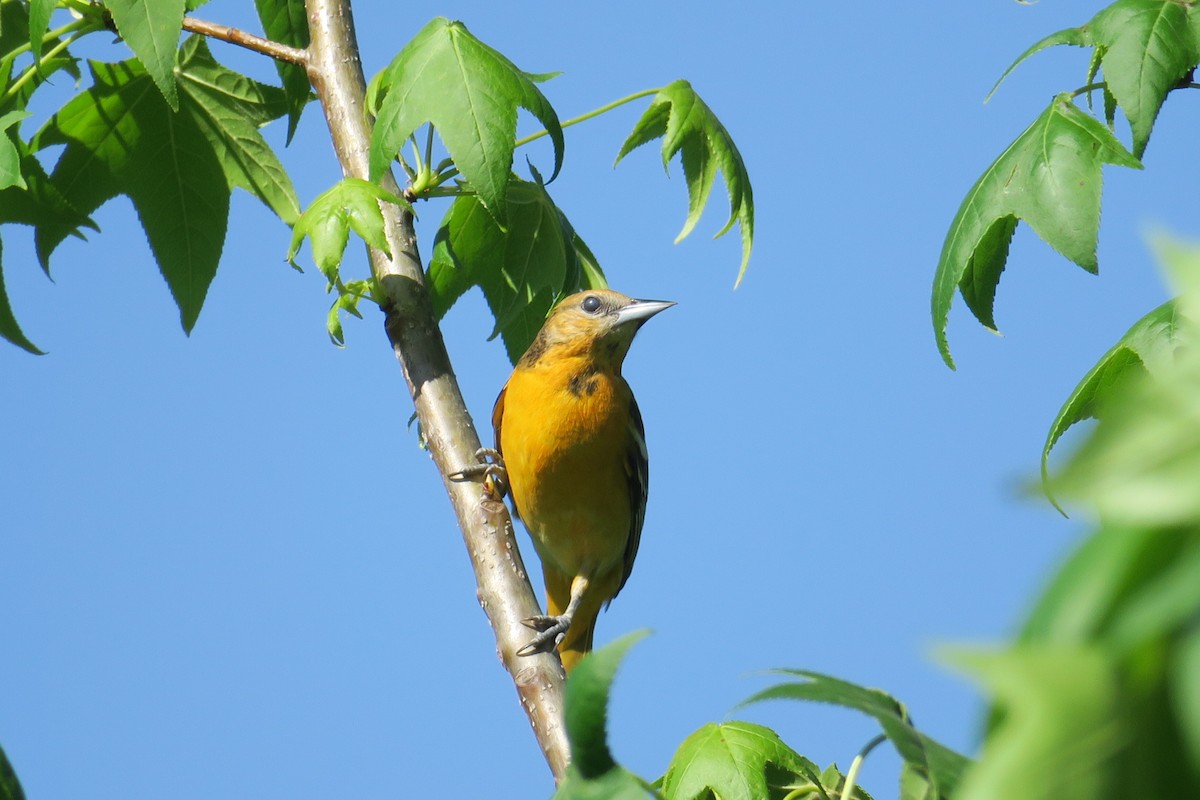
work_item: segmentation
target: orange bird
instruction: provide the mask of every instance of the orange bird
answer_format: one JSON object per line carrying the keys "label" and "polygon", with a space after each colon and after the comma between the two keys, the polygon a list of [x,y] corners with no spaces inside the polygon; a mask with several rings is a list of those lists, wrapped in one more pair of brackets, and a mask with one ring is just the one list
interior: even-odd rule
{"label": "orange bird", "polygon": [[591,648],[598,611],[618,594],[630,575],[639,544],[647,498],[648,461],[642,419],[630,387],[621,375],[621,367],[636,332],[648,318],[671,306],[673,302],[636,300],[616,292],[596,289],[571,295],[556,306],[499,394],[493,412],[496,448],[504,466],[515,512],[527,527],[543,566],[547,614],[523,621],[538,632],[518,655],[550,651],[557,643],[563,664],[568,673]]}

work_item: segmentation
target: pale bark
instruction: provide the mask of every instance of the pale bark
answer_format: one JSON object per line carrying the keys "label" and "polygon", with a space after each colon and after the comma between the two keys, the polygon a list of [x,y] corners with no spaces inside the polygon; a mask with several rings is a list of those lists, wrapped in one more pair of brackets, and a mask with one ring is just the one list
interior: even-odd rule
{"label": "pale bark", "polygon": [[[371,248],[369,252],[372,272],[387,299],[385,328],[412,395],[422,436],[441,476],[462,532],[478,586],[478,598],[494,630],[500,659],[511,675],[522,704],[557,782],[562,779],[570,755],[562,720],[563,676],[557,656],[552,653],[520,658],[515,654],[531,637],[521,620],[541,613],[514,539],[510,517],[504,504],[487,498],[479,482],[453,482],[445,476],[472,463],[480,441],[460,392],[425,286],[411,214],[386,202],[383,207],[392,256]],[[349,0],[306,0],[311,39],[306,61],[309,77],[325,116],[337,156],[345,175],[367,179],[370,123],[364,111],[365,86],[354,30]],[[444,636],[471,634],[460,631],[438,631],[435,614],[429,609],[413,610],[429,620],[430,631],[412,646],[414,656],[436,664],[437,655],[430,646]],[[393,446],[414,450],[406,422],[408,415],[396,404],[384,402],[380,406],[390,409],[392,425],[378,428],[393,431]],[[459,703],[455,687],[447,687],[446,705],[449,712]],[[380,492],[401,492],[382,475]],[[389,175],[384,187],[397,190]]]}

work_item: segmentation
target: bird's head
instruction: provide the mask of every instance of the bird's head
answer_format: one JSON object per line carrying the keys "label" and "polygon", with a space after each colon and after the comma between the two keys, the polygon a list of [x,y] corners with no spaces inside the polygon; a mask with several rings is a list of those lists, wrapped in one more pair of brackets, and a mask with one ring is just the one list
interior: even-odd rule
{"label": "bird's head", "polygon": [[553,309],[536,338],[520,361],[529,367],[551,348],[564,354],[601,358],[618,367],[623,360],[635,334],[642,324],[652,316],[676,304],[670,301],[637,300],[617,292],[605,289],[591,289],[574,294],[564,299]]}

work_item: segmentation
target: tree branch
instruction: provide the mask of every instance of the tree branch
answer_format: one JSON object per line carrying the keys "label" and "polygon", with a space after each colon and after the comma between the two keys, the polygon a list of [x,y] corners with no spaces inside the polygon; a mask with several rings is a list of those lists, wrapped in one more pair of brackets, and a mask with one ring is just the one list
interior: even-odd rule
{"label": "tree branch", "polygon": [[[545,654],[522,658],[515,654],[528,640],[528,631],[519,621],[540,613],[513,535],[512,524],[504,504],[487,498],[480,484],[451,482],[445,476],[474,462],[480,440],[463,401],[426,289],[410,213],[391,204],[382,203],[392,257],[374,249],[368,250],[373,275],[386,296],[385,328],[412,395],[422,431],[453,506],[476,576],[479,600],[495,632],[499,656],[512,677],[523,706],[557,782],[562,779],[570,756],[562,719],[563,675],[557,655]],[[367,178],[370,130],[364,107],[365,84],[348,0],[305,0],[311,37],[307,61],[308,75],[323,109],[344,175]],[[393,192],[399,191],[389,173],[383,185]],[[403,431],[402,421],[394,429]]]}
{"label": "tree branch", "polygon": [[272,58],[306,67],[308,55],[306,51],[264,38],[242,30],[199,19],[185,15],[183,22],[183,29],[188,31],[228,42],[268,56]]}

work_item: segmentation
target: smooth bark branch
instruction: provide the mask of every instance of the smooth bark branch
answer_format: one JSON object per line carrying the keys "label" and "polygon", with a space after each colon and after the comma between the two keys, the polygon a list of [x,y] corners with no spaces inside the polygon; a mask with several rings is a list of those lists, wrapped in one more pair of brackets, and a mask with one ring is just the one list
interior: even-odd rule
{"label": "smooth bark branch", "polygon": [[183,22],[183,29],[188,31],[228,42],[282,61],[304,66],[307,60],[307,51],[264,38],[242,30],[210,22],[185,15]]}
{"label": "smooth bark branch", "polygon": [[[541,613],[513,537],[511,521],[504,504],[487,499],[480,484],[451,482],[444,476],[473,463],[480,441],[461,395],[428,297],[410,214],[392,204],[383,203],[392,257],[373,249],[369,251],[373,275],[387,298],[385,328],[412,395],[421,428],[455,511],[476,576],[479,600],[494,629],[500,658],[509,673],[557,782],[562,779],[570,756],[562,720],[563,676],[558,658],[552,653],[523,658],[515,656],[531,635],[519,620]],[[367,178],[370,131],[364,108],[365,85],[348,0],[305,0],[311,36],[307,62],[308,73],[325,115],[344,175]],[[403,440],[404,414],[395,410],[397,440]],[[448,697],[447,713],[457,713],[455,701]],[[389,174],[384,186],[397,190]],[[429,636],[418,645],[428,650]]]}

